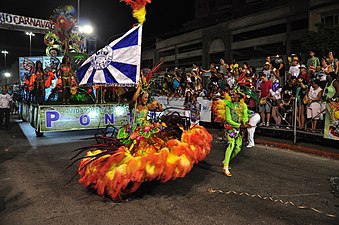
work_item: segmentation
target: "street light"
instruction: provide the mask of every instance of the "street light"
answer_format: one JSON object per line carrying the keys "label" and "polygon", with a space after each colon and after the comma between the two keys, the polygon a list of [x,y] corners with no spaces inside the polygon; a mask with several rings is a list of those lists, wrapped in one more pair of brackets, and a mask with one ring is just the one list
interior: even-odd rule
{"label": "street light", "polygon": [[25,34],[29,36],[30,44],[30,57],[31,55],[31,37],[34,36],[35,36],[35,34],[31,32],[26,32]]}
{"label": "street light", "polygon": [[85,34],[91,34],[93,31],[93,27],[89,25],[85,25],[83,26],[79,26],[79,32]]}
{"label": "street light", "polygon": [[7,83],[7,79],[12,75],[8,72],[6,72],[4,73],[5,79],[5,83],[7,86],[8,81]]}
{"label": "street light", "polygon": [[78,25],[77,27],[77,31],[82,40],[81,49],[83,52],[87,52],[88,54],[87,44],[87,40],[90,40],[95,39],[92,35],[93,31],[93,27],[89,25],[84,25],[82,26]]}
{"label": "street light", "polygon": [[4,58],[5,68],[6,71],[6,56],[9,52],[6,50],[4,50],[0,53],[4,54]]}

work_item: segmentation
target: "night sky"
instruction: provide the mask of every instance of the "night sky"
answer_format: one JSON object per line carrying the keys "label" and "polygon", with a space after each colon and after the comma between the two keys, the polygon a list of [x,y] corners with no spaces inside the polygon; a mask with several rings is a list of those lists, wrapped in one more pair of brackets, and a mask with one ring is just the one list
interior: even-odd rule
{"label": "night sky", "polygon": [[[94,32],[97,39],[97,47],[100,48],[121,34],[129,30],[136,21],[133,17],[131,8],[118,0],[80,0],[80,24],[91,24],[94,28]],[[194,0],[152,0],[152,3],[146,5],[147,14],[143,29],[143,38],[148,40],[159,35],[178,29],[186,22],[194,19]],[[76,12],[77,4],[78,0],[2,0],[0,4],[0,12],[48,20],[53,13],[54,9],[68,5],[74,6]],[[10,53],[7,56],[7,69],[21,56],[29,56],[29,38],[23,31],[13,31],[0,29],[0,50],[6,50]],[[43,34],[37,34],[32,39],[32,56],[37,55],[44,55],[44,51],[46,47],[43,42]],[[0,54],[0,71],[4,70],[4,55]],[[76,13],[74,17],[77,18]]]}

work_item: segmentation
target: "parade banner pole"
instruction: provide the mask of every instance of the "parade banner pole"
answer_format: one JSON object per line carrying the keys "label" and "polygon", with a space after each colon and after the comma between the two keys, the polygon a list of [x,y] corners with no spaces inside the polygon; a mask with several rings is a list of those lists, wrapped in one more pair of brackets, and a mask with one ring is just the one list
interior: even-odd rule
{"label": "parade banner pole", "polygon": [[297,98],[295,98],[294,111],[294,136],[293,143],[296,144],[297,138]]}

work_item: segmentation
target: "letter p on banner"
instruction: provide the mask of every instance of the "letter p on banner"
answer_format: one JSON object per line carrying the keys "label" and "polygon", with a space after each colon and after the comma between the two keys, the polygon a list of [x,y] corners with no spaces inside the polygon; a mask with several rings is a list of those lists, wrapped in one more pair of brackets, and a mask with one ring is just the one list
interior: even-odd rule
{"label": "letter p on banner", "polygon": [[52,122],[55,122],[59,120],[60,118],[60,113],[57,111],[46,111],[46,128],[52,128]]}

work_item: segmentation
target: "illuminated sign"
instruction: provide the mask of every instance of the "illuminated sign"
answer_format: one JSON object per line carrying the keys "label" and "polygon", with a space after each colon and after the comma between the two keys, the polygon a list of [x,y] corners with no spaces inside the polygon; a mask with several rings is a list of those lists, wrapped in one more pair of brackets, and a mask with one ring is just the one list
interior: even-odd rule
{"label": "illuminated sign", "polygon": [[5,13],[0,12],[0,24],[3,25],[14,25],[32,28],[44,29],[49,30],[53,28],[53,27],[49,20],[46,20],[34,18],[23,16],[16,15]]}
{"label": "illuminated sign", "polygon": [[39,107],[40,121],[41,122],[40,127],[42,132],[57,131],[75,130],[86,129],[91,129],[104,128],[108,125],[115,125],[119,126],[124,125],[130,123],[131,119],[128,106],[126,105],[106,104],[104,105],[67,105],[69,106],[61,105],[42,105]]}

